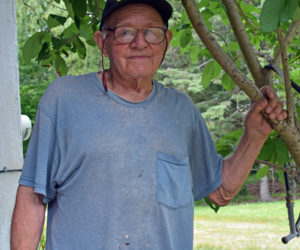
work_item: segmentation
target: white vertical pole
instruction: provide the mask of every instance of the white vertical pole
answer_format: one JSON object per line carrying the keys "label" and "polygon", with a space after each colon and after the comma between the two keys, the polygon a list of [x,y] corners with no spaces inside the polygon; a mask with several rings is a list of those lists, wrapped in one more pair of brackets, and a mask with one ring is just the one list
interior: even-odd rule
{"label": "white vertical pole", "polygon": [[18,70],[18,53],[17,36],[16,17],[15,0],[1,0],[0,3],[0,59],[0,250],[10,250],[10,227],[11,217],[15,201],[15,196],[20,172],[2,172],[5,168],[8,170],[21,169],[23,160],[20,115],[19,77]]}

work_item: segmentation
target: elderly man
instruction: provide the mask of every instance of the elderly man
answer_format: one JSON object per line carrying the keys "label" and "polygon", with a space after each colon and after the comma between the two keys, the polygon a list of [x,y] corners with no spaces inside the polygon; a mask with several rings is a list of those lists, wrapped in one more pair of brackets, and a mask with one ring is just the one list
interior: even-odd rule
{"label": "elderly man", "polygon": [[175,90],[166,88],[153,79],[155,74],[163,59],[172,35],[168,28],[168,20],[172,13],[172,7],[164,0],[108,0],[104,10],[100,28],[95,34],[95,40],[101,51],[110,61],[110,68],[102,72],[78,76],[68,76],[60,78],[50,85],[40,101],[35,126],[26,157],[17,195],[12,227],[12,249],[36,249],[42,232],[46,204],[48,204],[47,239],[47,249],[79,249],[131,249],[178,250],[193,249],[193,202],[208,196],[210,200],[219,205],[226,205],[237,192],[245,179],[271,129],[261,113],[264,109],[271,119],[276,118],[283,121],[287,115],[271,88],[261,89],[267,98],[253,104],[245,122],[245,132],[238,146],[232,156],[224,160],[216,152],[213,142],[201,115],[189,98]]}

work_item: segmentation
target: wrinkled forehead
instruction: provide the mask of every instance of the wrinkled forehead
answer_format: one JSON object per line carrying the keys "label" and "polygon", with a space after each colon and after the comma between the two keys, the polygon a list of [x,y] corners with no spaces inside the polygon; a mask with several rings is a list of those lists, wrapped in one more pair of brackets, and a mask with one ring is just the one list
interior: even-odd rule
{"label": "wrinkled forehead", "polygon": [[147,25],[150,26],[162,26],[163,22],[162,18],[157,10],[149,5],[143,4],[131,4],[123,7],[114,12],[106,19],[105,23],[108,27],[123,26],[134,26],[138,25],[143,26]]}

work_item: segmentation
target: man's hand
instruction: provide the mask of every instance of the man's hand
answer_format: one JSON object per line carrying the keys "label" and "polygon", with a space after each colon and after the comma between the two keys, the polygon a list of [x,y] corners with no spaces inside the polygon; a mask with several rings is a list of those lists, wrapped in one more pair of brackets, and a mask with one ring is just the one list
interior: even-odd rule
{"label": "man's hand", "polygon": [[261,90],[265,98],[262,99],[253,103],[251,109],[245,119],[245,131],[237,147],[232,155],[223,161],[222,178],[222,184],[215,191],[208,195],[209,199],[216,204],[223,206],[229,203],[229,202],[236,194],[246,179],[265,141],[272,130],[270,125],[262,113],[264,110],[270,120],[274,119],[283,120],[287,118],[287,113],[283,109],[283,105],[279,100],[274,90],[268,86],[264,86]]}
{"label": "man's hand", "polygon": [[251,109],[247,115],[245,121],[245,126],[246,130],[253,139],[266,140],[268,136],[271,132],[272,128],[262,113],[263,110],[270,120],[276,119],[280,121],[287,119],[287,112],[283,108],[283,104],[279,100],[273,88],[269,86],[265,86],[261,88],[261,92],[266,97],[252,104]]}

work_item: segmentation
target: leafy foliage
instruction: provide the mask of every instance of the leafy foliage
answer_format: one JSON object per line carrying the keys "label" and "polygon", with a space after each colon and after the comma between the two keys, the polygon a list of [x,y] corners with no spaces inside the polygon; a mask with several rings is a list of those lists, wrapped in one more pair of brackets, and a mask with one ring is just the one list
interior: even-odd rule
{"label": "leafy foliage", "polygon": [[265,32],[271,32],[275,30],[279,27],[280,23],[288,22],[291,19],[299,19],[299,13],[298,15],[299,10],[300,2],[299,0],[275,0],[277,1],[270,0],[266,0],[263,6],[260,18],[261,26],[261,30]]}
{"label": "leafy foliage", "polygon": [[42,20],[45,25],[41,27],[41,31],[37,32],[27,39],[23,49],[23,56],[26,63],[30,63],[31,59],[35,58],[41,65],[54,66],[59,75],[65,75],[68,71],[66,60],[69,56],[71,52],[76,53],[80,59],[86,59],[87,45],[95,46],[93,39],[93,33],[98,29],[99,21],[99,18],[105,1],[95,0],[62,0],[64,1],[56,0],[55,3],[59,5],[51,4],[53,12],[54,11],[60,10],[59,13],[49,13],[47,17],[43,18]]}
{"label": "leafy foliage", "polygon": [[[48,85],[48,84],[49,83],[45,82],[41,84],[21,84],[20,87],[21,105],[21,109],[22,113],[27,115],[31,120],[31,122],[34,126],[34,121],[36,114],[36,110],[41,97]],[[28,144],[27,140],[24,144],[23,151],[25,155],[27,148]]]}

